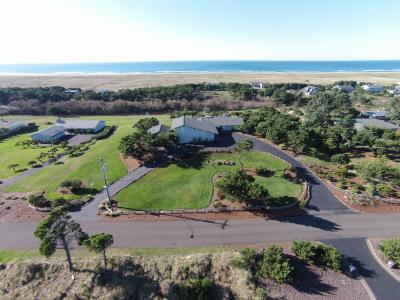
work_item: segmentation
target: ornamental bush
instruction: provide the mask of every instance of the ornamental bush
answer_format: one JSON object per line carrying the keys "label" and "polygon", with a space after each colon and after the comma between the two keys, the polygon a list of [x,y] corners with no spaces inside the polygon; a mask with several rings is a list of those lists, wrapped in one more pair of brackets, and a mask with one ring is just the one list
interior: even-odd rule
{"label": "ornamental bush", "polygon": [[332,246],[324,244],[321,244],[314,247],[315,255],[314,261],[318,264],[322,266],[324,266],[333,270],[337,272],[342,270],[342,258],[340,254],[336,248]]}
{"label": "ornamental bush", "polygon": [[284,255],[283,250],[280,246],[272,245],[267,249],[262,252],[260,260],[257,274],[262,277],[267,277],[272,279],[279,283],[284,283],[291,282],[293,279],[294,268],[289,262],[287,258]]}
{"label": "ornamental bush", "polygon": [[387,239],[382,241],[378,247],[383,253],[387,260],[391,260],[395,261],[397,265],[400,265],[400,238],[393,238],[391,239]]}
{"label": "ornamental bush", "polygon": [[302,260],[309,262],[313,261],[315,258],[315,248],[311,243],[310,241],[296,240],[294,240],[292,246],[291,250],[296,256]]}

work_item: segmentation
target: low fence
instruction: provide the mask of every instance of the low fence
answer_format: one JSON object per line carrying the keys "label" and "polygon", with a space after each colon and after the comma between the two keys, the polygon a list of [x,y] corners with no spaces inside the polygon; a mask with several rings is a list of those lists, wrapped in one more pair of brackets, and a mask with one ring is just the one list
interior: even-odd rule
{"label": "low fence", "polygon": [[338,187],[333,183],[331,181],[327,180],[327,185],[332,188],[345,194],[352,198],[351,200],[355,200],[371,202],[381,202],[391,204],[400,204],[400,199],[396,198],[385,198],[378,196],[372,196],[361,194],[354,193],[347,190],[342,189]]}

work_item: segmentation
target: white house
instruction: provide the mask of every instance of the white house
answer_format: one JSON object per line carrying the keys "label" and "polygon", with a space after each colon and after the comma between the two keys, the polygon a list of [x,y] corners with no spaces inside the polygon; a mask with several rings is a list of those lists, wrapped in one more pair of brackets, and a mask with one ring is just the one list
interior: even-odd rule
{"label": "white house", "polygon": [[171,130],[174,130],[176,134],[179,138],[179,142],[183,144],[187,143],[198,142],[211,142],[215,140],[215,135],[218,134],[218,130],[213,123],[207,120],[201,120],[186,116],[184,116],[177,118],[173,119],[172,122]]}
{"label": "white house", "polygon": [[306,86],[308,87],[304,87],[302,90],[303,93],[310,96],[311,95],[312,95],[316,94],[319,90],[319,88],[314,86]]}
{"label": "white house", "polygon": [[383,91],[383,86],[379,85],[369,84],[364,84],[366,85],[362,85],[361,88],[366,91],[370,93],[379,93]]}
{"label": "white house", "polygon": [[28,127],[29,126],[27,122],[17,121],[9,121],[4,119],[0,119],[0,128],[4,128],[5,129],[10,133],[16,132],[23,129]]}
{"label": "white house", "polygon": [[346,93],[352,93],[354,91],[354,87],[350,85],[335,85],[336,86],[332,87],[332,90],[339,90]]}
{"label": "white house", "polygon": [[56,125],[64,127],[65,130],[68,131],[72,132],[77,131],[85,131],[93,133],[96,133],[102,130],[105,126],[105,121],[95,120],[91,120],[71,119],[57,119],[56,121]]}
{"label": "white house", "polygon": [[260,82],[250,82],[250,86],[255,89],[262,89],[264,87],[264,83]]}
{"label": "white house", "polygon": [[236,128],[234,127],[239,126],[243,124],[243,119],[238,117],[231,117],[224,115],[223,116],[207,117],[199,119],[201,120],[205,120],[213,123],[216,128],[220,131],[225,132],[231,132]]}
{"label": "white house", "polygon": [[44,129],[35,133],[31,135],[32,141],[36,142],[45,143],[51,143],[56,142],[62,139],[65,135],[64,131],[64,127],[60,126],[53,126]]}

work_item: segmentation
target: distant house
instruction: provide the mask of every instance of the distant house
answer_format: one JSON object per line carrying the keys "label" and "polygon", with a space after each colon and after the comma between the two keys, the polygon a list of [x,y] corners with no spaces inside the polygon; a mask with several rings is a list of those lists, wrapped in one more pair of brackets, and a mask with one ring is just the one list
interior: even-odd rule
{"label": "distant house", "polygon": [[302,91],[303,93],[310,96],[311,95],[312,95],[316,94],[319,90],[319,88],[314,86],[307,86],[302,89]]}
{"label": "distant house", "polygon": [[156,134],[169,131],[170,129],[170,128],[164,125],[160,124],[156,125],[147,130],[148,133],[154,135],[152,134]]}
{"label": "distant house", "polygon": [[260,82],[250,82],[250,86],[255,89],[262,89],[264,87],[264,83]]}
{"label": "distant house", "polygon": [[63,126],[52,126],[37,132],[31,135],[32,141],[42,143],[53,143],[61,140],[65,135]]}
{"label": "distant house", "polygon": [[57,126],[61,126],[64,127],[65,131],[75,132],[76,131],[83,131],[87,132],[96,133],[100,131],[105,127],[105,123],[104,121],[96,120],[92,120],[70,119],[57,119],[56,124]]}
{"label": "distant house", "polygon": [[183,144],[187,143],[198,142],[203,141],[210,142],[215,140],[215,135],[218,134],[218,130],[213,123],[207,120],[201,120],[186,116],[184,116],[177,118],[173,119],[171,129],[175,131],[176,134],[179,138],[179,142]]}
{"label": "distant house", "polygon": [[76,96],[80,94],[80,90],[78,89],[66,89],[64,92],[64,93],[69,95]]}
{"label": "distant house", "polygon": [[363,112],[360,114],[360,118],[367,118],[376,119],[385,120],[387,118],[388,112],[386,111],[378,111],[374,112],[372,111],[366,111],[368,112]]}
{"label": "distant house", "polygon": [[350,85],[335,85],[336,86],[332,87],[332,90],[339,90],[346,93],[352,93],[354,91],[354,87]]}
{"label": "distant house", "polygon": [[364,127],[374,127],[386,129],[396,130],[400,129],[400,126],[397,125],[389,122],[378,119],[364,118],[357,118],[355,121],[354,127],[357,131],[361,131]]}
{"label": "distant house", "polygon": [[209,117],[201,118],[201,120],[205,120],[213,123],[214,125],[219,131],[224,132],[229,132],[233,131],[236,126],[239,126],[243,124],[243,119],[238,117],[231,117],[227,116],[223,116]]}
{"label": "distant house", "polygon": [[6,129],[8,133],[13,133],[17,132],[26,128],[28,128],[29,124],[27,122],[19,121],[9,121],[4,119],[0,119],[0,128]]}
{"label": "distant house", "polygon": [[393,89],[391,89],[387,90],[388,93],[392,95],[400,95],[400,85],[397,86]]}
{"label": "distant house", "polygon": [[369,84],[364,84],[366,85],[362,85],[361,88],[366,91],[370,93],[379,93],[383,91],[383,86],[379,85]]}

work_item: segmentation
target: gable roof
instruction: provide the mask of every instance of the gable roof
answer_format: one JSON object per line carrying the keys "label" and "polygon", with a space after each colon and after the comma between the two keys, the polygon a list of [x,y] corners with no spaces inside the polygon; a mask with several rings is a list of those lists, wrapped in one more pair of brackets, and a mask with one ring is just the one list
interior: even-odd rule
{"label": "gable roof", "polygon": [[147,130],[148,133],[151,134],[156,134],[161,132],[165,132],[169,130],[169,127],[166,126],[162,124],[157,124],[159,125],[156,125]]}
{"label": "gable roof", "polygon": [[89,120],[71,119],[68,119],[64,120],[57,120],[57,126],[62,126],[66,129],[83,129],[87,130],[94,129],[98,126],[99,123],[104,121],[96,120]]}
{"label": "gable roof", "polygon": [[217,116],[215,117],[202,118],[201,121],[206,120],[212,122],[216,127],[225,126],[238,126],[243,124],[243,119],[239,117],[219,116]]}
{"label": "gable roof", "polygon": [[358,131],[359,130],[366,126],[369,127],[369,126],[373,126],[381,128],[392,129],[400,129],[400,126],[399,126],[395,124],[378,119],[370,118],[357,118],[356,120],[355,127]]}
{"label": "gable roof", "polygon": [[4,128],[8,129],[16,125],[27,125],[26,122],[16,121],[9,121],[4,119],[0,119],[0,128]]}
{"label": "gable roof", "polygon": [[57,135],[62,132],[64,132],[64,127],[60,126],[53,126],[46,128],[31,135],[33,136],[39,134],[45,135],[49,137],[52,137]]}
{"label": "gable roof", "polygon": [[182,126],[186,126],[200,130],[210,132],[215,134],[219,134],[214,124],[211,122],[207,120],[199,120],[191,117],[185,116],[181,116],[183,117],[176,118],[172,120],[172,124],[171,129],[174,129]]}

